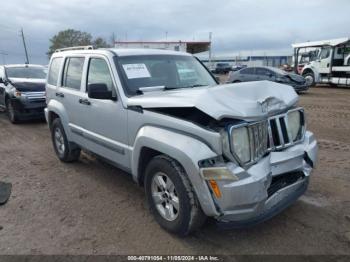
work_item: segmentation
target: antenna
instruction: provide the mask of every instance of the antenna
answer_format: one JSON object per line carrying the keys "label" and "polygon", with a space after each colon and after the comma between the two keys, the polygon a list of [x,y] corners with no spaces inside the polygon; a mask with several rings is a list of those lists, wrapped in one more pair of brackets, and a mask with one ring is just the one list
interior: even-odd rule
{"label": "antenna", "polygon": [[26,44],[23,31],[23,28],[21,28],[21,35],[23,43],[25,53],[26,59],[25,64],[29,64],[29,60],[28,55]]}

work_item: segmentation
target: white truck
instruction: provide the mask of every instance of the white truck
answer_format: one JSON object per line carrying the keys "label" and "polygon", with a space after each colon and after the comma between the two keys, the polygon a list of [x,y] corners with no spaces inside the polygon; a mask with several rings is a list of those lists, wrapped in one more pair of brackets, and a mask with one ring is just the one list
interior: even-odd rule
{"label": "white truck", "polygon": [[296,74],[299,66],[299,58],[303,52],[308,50],[319,49],[317,58],[304,65],[299,73],[305,77],[306,81],[309,85],[322,84],[327,84],[343,86],[350,86],[350,38],[338,38],[340,39],[335,39],[311,42],[291,44],[294,49],[294,67]]}

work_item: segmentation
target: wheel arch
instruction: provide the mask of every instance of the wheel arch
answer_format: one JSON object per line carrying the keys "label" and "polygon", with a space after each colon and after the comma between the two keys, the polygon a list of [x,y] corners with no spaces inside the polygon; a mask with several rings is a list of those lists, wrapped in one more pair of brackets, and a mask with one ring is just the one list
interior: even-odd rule
{"label": "wheel arch", "polygon": [[71,132],[70,132],[68,115],[62,103],[59,102],[55,100],[50,100],[50,101],[47,106],[48,114],[48,124],[51,129],[52,122],[57,118],[60,118],[62,124],[65,130],[68,140],[71,136]]}
{"label": "wheel arch", "polygon": [[141,128],[136,137],[131,159],[131,166],[133,178],[137,183],[142,184],[143,182],[145,169],[150,159],[157,155],[162,154],[166,155],[177,161],[184,169],[191,183],[198,198],[204,213],[209,216],[217,216],[218,214],[215,208],[214,203],[207,185],[205,181],[201,177],[199,173],[198,161],[218,155],[210,149],[206,144],[188,135],[177,133],[171,130],[161,128],[152,126],[146,126]]}

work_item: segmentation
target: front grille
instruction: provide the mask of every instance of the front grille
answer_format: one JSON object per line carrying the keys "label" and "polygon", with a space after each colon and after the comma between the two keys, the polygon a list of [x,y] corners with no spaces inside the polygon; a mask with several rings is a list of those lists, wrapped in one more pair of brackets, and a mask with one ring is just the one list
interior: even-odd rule
{"label": "front grille", "polygon": [[268,145],[267,138],[267,121],[263,121],[251,125],[248,127],[249,133],[250,143],[251,151],[250,149],[251,155],[251,161],[254,162],[260,159],[266,153],[267,149],[267,143]]}
{"label": "front grille", "polygon": [[293,172],[285,174],[280,175],[273,177],[270,185],[267,191],[269,197],[271,196],[279,190],[292,184],[293,184],[299,180],[304,178],[304,176],[303,172],[299,171],[301,172]]}
{"label": "front grille", "polygon": [[271,117],[268,120],[268,137],[269,135],[268,143],[268,147],[270,151],[283,149],[296,143],[302,140],[304,134],[305,128],[304,114],[302,108],[297,109],[301,114],[301,128],[299,137],[294,142],[292,139],[288,129],[288,116],[289,110],[287,113]]}

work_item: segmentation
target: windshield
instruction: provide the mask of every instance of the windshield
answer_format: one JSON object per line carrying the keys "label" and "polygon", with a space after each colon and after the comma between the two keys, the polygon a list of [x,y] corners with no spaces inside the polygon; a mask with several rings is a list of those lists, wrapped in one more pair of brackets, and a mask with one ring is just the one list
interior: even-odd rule
{"label": "windshield", "polygon": [[46,74],[43,67],[8,67],[4,70],[6,70],[6,74],[8,78],[25,78],[40,79],[44,79],[46,78]]}
{"label": "windshield", "polygon": [[216,85],[216,81],[201,63],[191,56],[169,55],[139,55],[137,56],[133,56],[115,57],[115,61],[121,72],[125,84],[123,85],[127,95],[132,96],[138,94],[140,88],[149,87],[163,86],[167,89],[186,88],[191,88],[199,86],[211,86]]}

